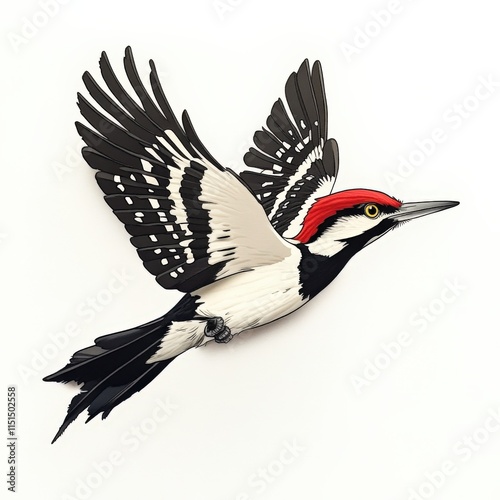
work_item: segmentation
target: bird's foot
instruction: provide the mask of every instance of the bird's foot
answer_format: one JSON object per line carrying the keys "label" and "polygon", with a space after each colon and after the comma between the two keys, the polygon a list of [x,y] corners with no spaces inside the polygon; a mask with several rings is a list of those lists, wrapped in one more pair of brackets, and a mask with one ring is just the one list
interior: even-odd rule
{"label": "bird's foot", "polygon": [[230,341],[233,337],[229,328],[224,324],[224,320],[220,317],[214,317],[207,320],[205,328],[205,335],[208,337],[213,337],[217,343],[226,343]]}

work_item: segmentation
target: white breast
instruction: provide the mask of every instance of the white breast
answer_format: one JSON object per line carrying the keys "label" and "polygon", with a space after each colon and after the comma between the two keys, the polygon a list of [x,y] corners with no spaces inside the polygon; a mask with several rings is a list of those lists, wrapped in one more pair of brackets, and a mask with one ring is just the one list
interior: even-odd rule
{"label": "white breast", "polygon": [[202,288],[192,293],[200,297],[197,313],[206,317],[218,316],[224,319],[225,323],[231,330],[233,334],[268,323],[286,315],[303,305],[305,301],[299,294],[300,285],[298,268],[300,260],[300,250],[294,249],[290,256],[277,263],[260,267],[254,270],[240,273],[224,279]]}
{"label": "white breast", "polygon": [[[221,317],[234,334],[271,322],[296,310],[306,302],[299,294],[300,285],[298,268],[300,260],[300,251],[294,248],[290,256],[279,262],[259,267],[254,270],[233,275],[197,290],[191,294],[200,297],[196,314],[204,318]],[[191,348],[203,345],[214,338],[205,336],[204,331],[206,323],[205,319],[194,319],[187,321],[175,322],[170,326],[157,351],[147,362],[151,363],[169,359]]]}

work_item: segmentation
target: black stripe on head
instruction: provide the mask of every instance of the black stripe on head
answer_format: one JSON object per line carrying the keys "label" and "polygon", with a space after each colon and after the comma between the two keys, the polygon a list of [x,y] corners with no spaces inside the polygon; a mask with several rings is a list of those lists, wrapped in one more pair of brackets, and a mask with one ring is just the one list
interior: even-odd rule
{"label": "black stripe on head", "polygon": [[[325,231],[333,226],[338,219],[345,217],[360,215],[364,216],[364,206],[370,203],[364,203],[354,207],[350,207],[342,210],[340,210],[333,215],[325,219],[318,227],[316,232],[307,242],[308,244],[313,242],[320,238]],[[386,231],[395,225],[393,221],[384,219],[372,229],[358,236],[349,239],[349,241],[367,234],[372,235],[368,237],[368,241],[374,234],[375,230],[379,227],[385,227],[385,222],[390,222],[391,227],[384,229],[380,234]],[[390,214],[396,212],[398,208],[384,205],[376,205],[380,208],[381,214]]]}
{"label": "black stripe on head", "polygon": [[370,242],[370,240],[378,238],[391,229],[395,227],[398,223],[391,219],[385,219],[381,220],[376,226],[369,230],[357,236],[353,237],[348,240],[351,247],[354,242],[359,247],[356,251],[360,250]]}

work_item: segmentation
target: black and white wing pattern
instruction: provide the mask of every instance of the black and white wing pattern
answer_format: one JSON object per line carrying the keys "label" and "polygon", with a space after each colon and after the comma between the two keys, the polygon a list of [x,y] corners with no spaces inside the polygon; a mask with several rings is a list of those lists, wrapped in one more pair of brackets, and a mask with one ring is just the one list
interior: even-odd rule
{"label": "black and white wing pattern", "polygon": [[99,111],[83,95],[78,94],[78,104],[82,114],[93,128],[77,123],[77,130],[87,145],[82,151],[84,158],[91,167],[97,170],[96,180],[105,194],[105,200],[125,226],[145,266],[163,287],[189,292],[230,275],[280,260],[290,252],[286,242],[275,232],[255,197],[233,172],[223,168],[210,154],[197,137],[186,111],[182,116],[182,126],[176,119],[160,85],[154,63],[150,60],[150,82],[154,98],[149,94],[139,77],[130,47],[127,47],[124,59],[125,72],[139,101],[131,97],[118,80],[104,52],[100,60],[101,75],[110,92],[104,91],[87,71],[82,78],[90,96],[104,111]]}
{"label": "black and white wing pattern", "polygon": [[327,107],[321,66],[318,60],[313,65],[311,72],[307,58],[297,72],[290,75],[285,86],[285,92],[288,111],[280,98],[276,101],[266,122],[268,128],[255,132],[254,143],[258,149],[252,147],[244,156],[245,164],[249,167],[239,175],[253,191],[265,210],[274,228],[282,235],[290,238],[299,233],[304,216],[316,199],[331,194],[338,171],[338,147],[335,139],[327,139]]}

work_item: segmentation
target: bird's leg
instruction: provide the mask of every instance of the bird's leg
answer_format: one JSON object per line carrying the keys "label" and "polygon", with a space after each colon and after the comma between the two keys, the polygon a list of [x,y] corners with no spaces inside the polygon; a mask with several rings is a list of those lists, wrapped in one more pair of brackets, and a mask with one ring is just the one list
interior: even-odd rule
{"label": "bird's leg", "polygon": [[205,328],[205,335],[209,337],[213,337],[217,343],[226,343],[230,341],[233,337],[229,328],[224,324],[224,320],[220,317],[214,317],[207,320]]}

